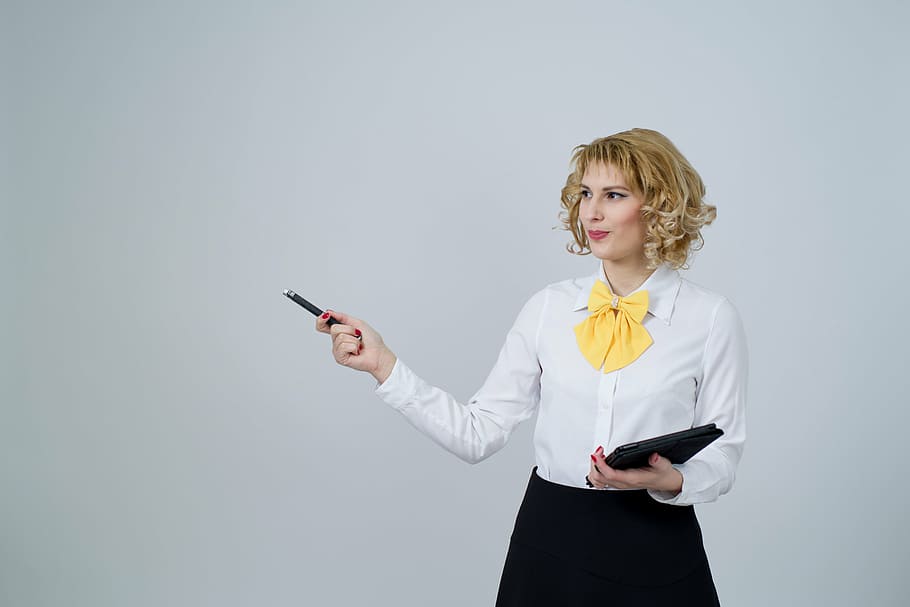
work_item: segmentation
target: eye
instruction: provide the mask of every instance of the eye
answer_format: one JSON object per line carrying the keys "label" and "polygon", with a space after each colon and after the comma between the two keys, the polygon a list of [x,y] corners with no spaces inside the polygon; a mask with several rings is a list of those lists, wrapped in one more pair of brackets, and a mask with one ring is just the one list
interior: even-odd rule
{"label": "eye", "polygon": [[[609,191],[606,195],[609,199],[614,200],[620,199],[626,196],[616,191]],[[590,198],[592,193],[588,190],[581,190],[581,198]],[[615,195],[615,197],[612,196]]]}

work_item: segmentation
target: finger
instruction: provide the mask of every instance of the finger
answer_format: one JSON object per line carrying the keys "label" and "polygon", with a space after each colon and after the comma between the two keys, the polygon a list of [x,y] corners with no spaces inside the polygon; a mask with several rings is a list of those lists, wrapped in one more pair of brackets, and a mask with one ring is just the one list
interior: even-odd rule
{"label": "finger", "polygon": [[604,482],[612,487],[624,489],[636,487],[637,478],[632,474],[630,470],[619,470],[611,467],[607,464],[602,454],[598,457],[595,456],[595,461],[601,477]]}
{"label": "finger", "polygon": [[[318,316],[316,320],[316,327],[319,332],[327,333],[334,336],[339,331],[333,330],[333,327],[342,327],[341,332],[349,333],[361,340],[360,329],[353,325],[362,324],[362,321],[352,316],[327,308],[326,308],[322,315]],[[329,320],[335,320],[334,324],[329,324]]]}
{"label": "finger", "polygon": [[350,338],[350,336],[344,335],[335,340],[333,349],[335,353],[335,358],[340,362],[344,362],[351,356],[359,354],[362,346],[360,341]]}
{"label": "finger", "polygon": [[634,468],[623,470],[614,470],[614,475],[617,480],[613,482],[621,483],[630,488],[641,488],[649,486],[654,480],[658,473],[652,468],[647,467],[643,468]]}
{"label": "finger", "polygon": [[[325,313],[329,313],[336,323],[330,326],[327,325],[332,335],[339,333],[348,333],[357,337],[361,337],[361,330],[359,327],[365,324],[362,320],[346,314],[332,310],[327,309],[320,320],[325,316]],[[324,322],[328,323],[327,317]]]}
{"label": "finger", "polygon": [[363,343],[358,339],[351,335],[346,333],[342,333],[334,336],[335,343],[340,349],[345,350],[353,348],[355,350],[359,350]]}
{"label": "finger", "polygon": [[602,452],[595,451],[595,453],[591,456],[592,460],[592,463],[600,475],[609,480],[609,474],[613,469],[607,464]]}
{"label": "finger", "polygon": [[591,483],[597,488],[603,488],[609,485],[608,484],[607,480],[600,471],[594,456],[592,454],[588,477]]}
{"label": "finger", "polygon": [[327,312],[331,311],[331,316],[341,324],[354,326],[358,325],[362,322],[360,319],[348,314],[334,310],[325,309]]}
{"label": "finger", "polygon": [[331,316],[332,310],[326,309],[321,316],[317,316],[316,321],[316,327],[317,331],[325,333],[330,333],[330,326],[328,325],[328,321]]}
{"label": "finger", "polygon": [[341,335],[349,335],[353,338],[357,339],[358,341],[362,339],[362,333],[359,329],[350,325],[340,323],[330,326],[330,334],[334,337]]}
{"label": "finger", "polygon": [[597,482],[596,479],[591,479],[590,474],[585,477],[586,485],[588,487],[598,489],[606,489],[607,485]]}
{"label": "finger", "polygon": [[599,476],[602,476],[600,467],[598,465],[598,461],[595,455],[591,455],[591,472]]}
{"label": "finger", "polygon": [[595,462],[598,468],[605,477],[609,480],[611,476],[613,476],[615,469],[611,467],[607,464],[606,459],[604,455],[602,450],[598,452],[595,452]]}
{"label": "finger", "polygon": [[601,479],[599,479],[595,473],[589,473],[586,479],[590,486],[597,489],[604,489],[610,486]]}

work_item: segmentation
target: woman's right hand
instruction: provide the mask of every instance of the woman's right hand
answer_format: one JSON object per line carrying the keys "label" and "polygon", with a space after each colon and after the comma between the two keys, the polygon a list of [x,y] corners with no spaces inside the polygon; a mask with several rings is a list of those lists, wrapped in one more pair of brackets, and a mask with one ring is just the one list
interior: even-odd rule
{"label": "woman's right hand", "polygon": [[[390,373],[396,359],[395,355],[388,349],[379,333],[363,320],[337,311],[327,309],[324,314],[316,319],[316,330],[330,335],[332,339],[332,353],[337,363],[350,368],[371,373],[382,384]],[[331,316],[339,322],[331,326],[327,324]]]}

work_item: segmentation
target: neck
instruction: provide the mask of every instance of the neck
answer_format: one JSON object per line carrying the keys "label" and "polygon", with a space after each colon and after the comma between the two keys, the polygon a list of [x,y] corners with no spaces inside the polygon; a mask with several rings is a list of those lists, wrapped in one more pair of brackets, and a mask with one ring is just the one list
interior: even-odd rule
{"label": "neck", "polygon": [[612,292],[616,295],[621,296],[626,296],[642,285],[645,281],[654,271],[647,268],[645,259],[638,260],[618,262],[602,260],[603,268]]}

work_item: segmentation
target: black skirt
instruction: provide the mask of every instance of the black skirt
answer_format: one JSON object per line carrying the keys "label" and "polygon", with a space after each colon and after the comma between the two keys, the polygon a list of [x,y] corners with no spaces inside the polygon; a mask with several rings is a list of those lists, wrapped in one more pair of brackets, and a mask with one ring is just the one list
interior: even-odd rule
{"label": "black skirt", "polygon": [[702,534],[693,506],[664,505],[650,497],[646,490],[592,490],[557,484],[538,477],[535,465],[517,516],[501,578],[495,607],[572,606],[635,606],[667,604],[676,607],[692,606],[705,607],[720,606],[703,544]]}

